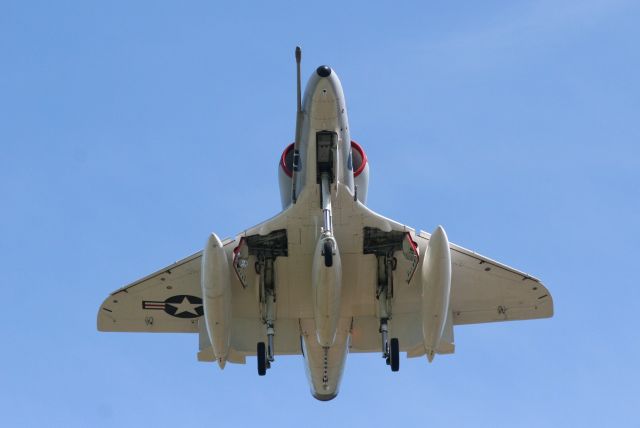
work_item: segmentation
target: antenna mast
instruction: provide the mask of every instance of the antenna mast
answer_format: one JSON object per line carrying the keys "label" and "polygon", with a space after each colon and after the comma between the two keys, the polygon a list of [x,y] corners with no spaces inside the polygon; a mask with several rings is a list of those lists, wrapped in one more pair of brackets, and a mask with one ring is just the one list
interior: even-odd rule
{"label": "antenna mast", "polygon": [[294,146],[292,180],[292,202],[296,204],[297,198],[296,185],[297,177],[297,173],[301,168],[299,147],[300,149],[303,116],[301,96],[301,73],[300,69],[301,65],[301,48],[297,45],[295,52],[297,80],[297,104],[296,127]]}

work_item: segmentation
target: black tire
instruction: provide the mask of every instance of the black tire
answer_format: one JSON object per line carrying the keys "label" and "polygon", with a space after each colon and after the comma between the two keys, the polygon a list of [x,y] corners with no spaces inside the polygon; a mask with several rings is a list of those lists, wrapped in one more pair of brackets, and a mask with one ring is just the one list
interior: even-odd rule
{"label": "black tire", "polygon": [[259,376],[265,376],[267,367],[266,354],[266,347],[264,342],[257,342],[257,358],[258,372]]}
{"label": "black tire", "polygon": [[392,372],[396,372],[399,371],[399,342],[397,338],[392,338],[390,341],[390,363]]}
{"label": "black tire", "polygon": [[333,250],[331,244],[332,243],[328,240],[324,242],[323,247],[324,259],[325,267],[331,267],[333,264]]}

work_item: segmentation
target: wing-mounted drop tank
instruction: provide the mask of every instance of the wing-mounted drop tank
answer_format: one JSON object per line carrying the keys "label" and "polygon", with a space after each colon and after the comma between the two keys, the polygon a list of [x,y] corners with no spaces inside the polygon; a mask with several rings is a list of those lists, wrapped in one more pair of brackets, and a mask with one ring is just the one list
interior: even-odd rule
{"label": "wing-mounted drop tank", "polygon": [[424,345],[428,361],[432,361],[437,351],[439,342],[443,336],[449,311],[452,266],[450,249],[447,235],[442,227],[438,226],[431,236],[429,240],[426,256],[423,261],[422,272],[422,328]]}
{"label": "wing-mounted drop tank", "polygon": [[229,263],[221,241],[215,234],[211,234],[203,251],[201,271],[201,283],[205,322],[209,339],[212,345],[214,356],[221,368],[225,366],[229,352],[230,344],[231,310],[231,296]]}

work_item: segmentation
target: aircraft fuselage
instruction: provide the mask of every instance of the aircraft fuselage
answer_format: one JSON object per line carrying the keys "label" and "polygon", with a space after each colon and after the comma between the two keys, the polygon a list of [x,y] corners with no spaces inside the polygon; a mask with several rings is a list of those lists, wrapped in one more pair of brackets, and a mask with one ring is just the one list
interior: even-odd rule
{"label": "aircraft fuselage", "polygon": [[[314,397],[320,400],[328,400],[336,397],[348,350],[350,323],[350,314],[341,312],[342,270],[350,267],[340,263],[341,233],[335,230],[333,219],[340,218],[341,204],[336,203],[336,192],[349,191],[351,202],[355,193],[351,143],[345,99],[341,84],[335,72],[328,67],[322,65],[312,75],[306,87],[302,104],[304,114],[301,126],[301,136],[299,144],[299,161],[294,167],[295,193],[292,198],[297,201],[309,193],[320,196],[318,208],[309,212],[309,232],[316,235],[317,245],[308,264],[314,320],[301,320],[303,350],[308,377]],[[329,239],[333,241],[331,266],[328,266],[322,252],[330,246]],[[341,229],[342,225],[336,221],[335,229]],[[323,193],[323,177],[326,186]]]}

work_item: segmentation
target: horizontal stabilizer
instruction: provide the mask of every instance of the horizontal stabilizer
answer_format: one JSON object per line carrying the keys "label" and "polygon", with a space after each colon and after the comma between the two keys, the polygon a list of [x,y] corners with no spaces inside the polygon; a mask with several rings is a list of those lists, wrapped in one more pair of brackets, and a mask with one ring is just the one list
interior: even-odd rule
{"label": "horizontal stabilizer", "polygon": [[443,331],[442,336],[437,346],[436,353],[439,354],[450,354],[454,353],[455,349],[454,339],[453,322],[453,316],[451,308],[447,315],[447,317]]}
{"label": "horizontal stabilizer", "polygon": [[[243,354],[232,349],[230,349],[226,358],[227,362],[238,364],[246,364],[246,356]],[[201,362],[215,362],[216,360],[213,351],[213,349],[210,345],[208,348],[200,350],[197,355],[197,359]]]}

